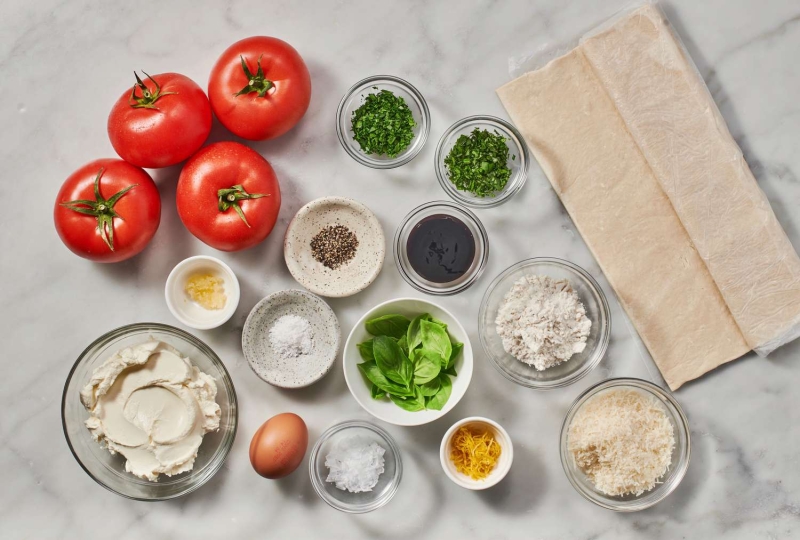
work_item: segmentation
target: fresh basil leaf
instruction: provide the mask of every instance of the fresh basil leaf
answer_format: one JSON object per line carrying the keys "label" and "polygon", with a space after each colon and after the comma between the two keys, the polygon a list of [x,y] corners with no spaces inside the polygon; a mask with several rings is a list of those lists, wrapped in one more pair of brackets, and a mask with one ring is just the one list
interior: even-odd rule
{"label": "fresh basil leaf", "polygon": [[411,321],[407,318],[398,314],[390,314],[366,321],[365,326],[366,330],[371,334],[375,336],[387,336],[399,339],[406,333]]}
{"label": "fresh basil leaf", "polygon": [[374,399],[379,400],[385,398],[387,394],[387,392],[383,390],[379,387],[373,383],[371,387],[371,397]]}
{"label": "fresh basil leaf", "polygon": [[414,396],[413,390],[397,384],[387,379],[378,367],[375,361],[369,361],[357,365],[359,370],[371,385],[377,386],[386,393],[406,397]]}
{"label": "fresh basil leaf", "polygon": [[447,324],[440,320],[435,318],[428,314],[426,320],[440,326],[444,329],[446,330],[447,328]]}
{"label": "fresh basil leaf", "polygon": [[420,331],[423,348],[438,353],[441,358],[442,365],[446,365],[452,353],[452,345],[447,331],[437,324],[424,320],[420,320]]}
{"label": "fresh basil leaf", "polygon": [[397,342],[401,349],[407,356],[409,355],[409,351],[407,339],[407,335],[405,333],[401,338],[397,340]]}
{"label": "fresh basil leaf", "polygon": [[399,406],[404,409],[411,412],[415,412],[423,410],[426,408],[425,402],[425,398],[421,393],[420,388],[415,388],[415,395],[412,397],[404,398],[391,395],[389,396],[392,401]]}
{"label": "fresh basil leaf", "polygon": [[453,376],[457,376],[457,373],[454,365],[452,365],[444,370],[443,369],[441,373],[445,373],[445,374]]}
{"label": "fresh basil leaf", "polygon": [[445,367],[447,369],[453,367],[457,358],[462,351],[464,346],[464,343],[452,341],[452,351],[450,356]]}
{"label": "fresh basil leaf", "polygon": [[421,314],[413,319],[408,327],[406,335],[407,339],[407,344],[410,351],[412,351],[422,344],[420,329],[420,322],[430,315],[426,314]]}
{"label": "fresh basil leaf", "polygon": [[439,391],[440,387],[440,381],[438,377],[418,386],[422,395],[426,397],[431,397],[435,395]]}
{"label": "fresh basil leaf", "polygon": [[413,365],[395,340],[390,337],[384,336],[376,336],[373,340],[373,351],[376,363],[381,372],[390,380],[400,384],[406,387],[410,385],[413,378]]}
{"label": "fresh basil leaf", "polygon": [[443,373],[441,373],[438,378],[440,385],[439,391],[433,396],[426,400],[426,408],[434,410],[442,410],[442,409],[449,399],[452,392],[452,382],[449,376]]}
{"label": "fresh basil leaf", "polygon": [[414,383],[418,385],[428,382],[436,378],[443,367],[441,357],[438,352],[423,349],[415,350],[414,377]]}
{"label": "fresh basil leaf", "polygon": [[357,344],[358,350],[362,359],[366,361],[374,360],[373,347],[373,342],[370,338],[370,340]]}

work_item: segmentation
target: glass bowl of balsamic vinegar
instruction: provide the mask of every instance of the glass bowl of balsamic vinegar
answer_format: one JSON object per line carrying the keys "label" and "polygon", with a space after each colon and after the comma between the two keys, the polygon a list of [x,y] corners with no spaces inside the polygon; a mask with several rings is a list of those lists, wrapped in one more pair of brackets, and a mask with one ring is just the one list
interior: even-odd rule
{"label": "glass bowl of balsamic vinegar", "polygon": [[469,209],[452,202],[435,201],[421,205],[410,212],[397,229],[394,240],[394,252],[396,265],[403,279],[418,290],[433,295],[443,296],[456,294],[470,287],[481,275],[487,262],[489,250],[488,234],[480,221]]}

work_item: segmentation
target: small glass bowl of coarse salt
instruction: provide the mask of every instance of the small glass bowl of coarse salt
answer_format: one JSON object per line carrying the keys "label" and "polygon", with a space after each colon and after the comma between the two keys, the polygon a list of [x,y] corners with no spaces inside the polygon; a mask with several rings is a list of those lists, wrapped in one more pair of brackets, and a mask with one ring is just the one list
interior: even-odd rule
{"label": "small glass bowl of coarse salt", "polygon": [[387,432],[373,424],[361,421],[348,421],[333,426],[323,433],[312,449],[309,461],[309,471],[312,484],[318,495],[333,508],[348,513],[364,513],[372,511],[388,503],[396,493],[402,476],[402,463],[397,445]]}
{"label": "small glass bowl of coarse salt", "polygon": [[485,293],[479,312],[479,336],[484,349],[491,362],[506,378],[520,385],[538,389],[550,389],[569,385],[588,374],[603,358],[609,344],[611,317],[608,302],[600,286],[590,274],[575,264],[557,258],[531,258],[511,266],[494,279]]}

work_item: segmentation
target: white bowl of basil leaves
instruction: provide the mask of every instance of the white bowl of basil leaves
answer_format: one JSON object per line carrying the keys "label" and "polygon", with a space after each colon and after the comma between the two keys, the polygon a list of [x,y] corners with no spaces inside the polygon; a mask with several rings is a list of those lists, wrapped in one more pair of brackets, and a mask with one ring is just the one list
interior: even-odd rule
{"label": "white bowl of basil leaves", "polygon": [[466,392],[471,380],[473,368],[473,354],[467,333],[455,317],[441,306],[425,300],[410,298],[401,298],[379,304],[362,316],[349,335],[344,349],[343,364],[346,382],[353,396],[363,408],[378,419],[397,425],[409,426],[426,424],[443,416],[457,404]]}

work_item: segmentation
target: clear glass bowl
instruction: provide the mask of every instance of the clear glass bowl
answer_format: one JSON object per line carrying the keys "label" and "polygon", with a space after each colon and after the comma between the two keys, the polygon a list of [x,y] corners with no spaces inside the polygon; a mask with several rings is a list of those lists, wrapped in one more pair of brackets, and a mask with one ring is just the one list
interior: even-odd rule
{"label": "clear glass bowl", "polygon": [[[487,208],[497,206],[508,200],[521,190],[526,181],[530,158],[527,147],[520,133],[509,123],[501,119],[491,116],[479,115],[465,118],[455,123],[443,134],[438,143],[435,155],[435,167],[438,180],[441,186],[447,194],[455,200],[467,206],[478,208]],[[497,131],[506,138],[506,143],[509,149],[509,158],[506,165],[511,169],[511,176],[503,189],[492,196],[479,197],[465,191],[458,190],[450,180],[448,170],[445,164],[445,159],[458,139],[462,135],[468,135],[476,128],[492,132]]]}
{"label": "clear glass bowl", "polygon": [[[236,433],[238,414],[236,393],[230,377],[221,360],[206,344],[183,330],[159,323],[141,323],[124,326],[103,335],[86,348],[76,361],[65,383],[62,399],[62,425],[67,442],[75,458],[88,475],[105,488],[126,498],[151,501],[176,498],[196,490],[210,479],[220,469],[232,446]],[[170,477],[161,474],[157,483],[141,479],[125,471],[125,458],[119,454],[113,455],[94,440],[84,423],[89,415],[80,400],[80,390],[89,380],[95,368],[101,365],[115,352],[126,347],[135,346],[151,338],[167,343],[187,357],[202,371],[214,377],[218,391],[216,400],[222,411],[219,431],[207,433],[203,438],[193,470]]]}
{"label": "clear glass bowl", "polygon": [[[369,167],[379,169],[388,169],[398,167],[407,163],[417,156],[422,149],[428,137],[431,122],[429,109],[422,95],[416,88],[406,81],[397,77],[385,75],[378,75],[361,80],[350,88],[342,99],[338,107],[336,127],[339,140],[346,152],[358,162]],[[353,137],[351,126],[353,112],[362,105],[366,96],[383,90],[387,90],[404,99],[412,113],[416,125],[412,142],[402,153],[393,158],[383,155],[367,154],[362,151],[360,145]]]}
{"label": "clear glass bowl", "polygon": [[[508,379],[520,385],[538,389],[548,389],[566,386],[573,383],[586,375],[600,362],[608,347],[611,325],[609,304],[601,288],[591,275],[575,264],[557,258],[534,258],[519,262],[502,272],[489,286],[483,298],[479,313],[479,336],[485,352],[495,367]],[[496,319],[500,305],[515,281],[526,275],[545,275],[555,279],[568,279],[585,307],[587,316],[593,323],[583,352],[574,355],[567,361],[542,371],[520,361],[505,351],[502,341],[496,329]]]}
{"label": "clear glass bowl", "polygon": [[[433,201],[419,206],[406,215],[395,233],[394,242],[394,257],[398,270],[405,281],[421,292],[439,296],[453,295],[462,292],[474,284],[483,272],[489,253],[489,239],[486,230],[476,215],[468,209],[454,203],[446,201]],[[437,283],[427,280],[416,272],[410,262],[407,252],[407,244],[410,233],[421,220],[427,217],[442,214],[452,216],[464,223],[470,230],[475,241],[475,255],[471,267],[460,277],[452,282],[442,283]]]}
{"label": "clear glass bowl", "polygon": [[[676,489],[682,480],[688,468],[690,457],[690,433],[687,419],[680,406],[671,394],[656,385],[644,380],[632,378],[618,378],[603,381],[589,388],[578,397],[569,410],[563,423],[560,438],[560,455],[563,468],[568,479],[575,489],[586,499],[604,508],[621,512],[631,512],[646,509],[660,502]],[[675,446],[673,450],[670,469],[659,479],[654,488],[638,496],[630,495],[613,497],[601,493],[576,465],[572,456],[568,449],[568,433],[571,422],[583,404],[599,393],[614,388],[622,388],[636,390],[654,397],[662,404],[672,425],[675,438]]]}
{"label": "clear glass bowl", "polygon": [[[402,476],[402,463],[399,450],[394,440],[386,431],[371,423],[362,421],[348,421],[333,426],[322,434],[312,450],[309,461],[309,471],[312,484],[318,495],[333,508],[348,513],[366,513],[377,509],[388,503],[396,493]],[[372,491],[353,493],[337,488],[334,484],[326,481],[329,471],[325,464],[326,457],[337,442],[352,436],[362,437],[370,442],[375,442],[384,448],[385,471],[380,476],[377,484]]]}

